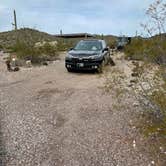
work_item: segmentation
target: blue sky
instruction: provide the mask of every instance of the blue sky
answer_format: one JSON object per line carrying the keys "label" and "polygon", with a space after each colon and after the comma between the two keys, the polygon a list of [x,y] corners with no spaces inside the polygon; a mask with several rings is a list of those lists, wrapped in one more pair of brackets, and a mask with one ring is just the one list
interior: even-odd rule
{"label": "blue sky", "polygon": [[145,12],[148,6],[155,1],[151,0],[0,0],[0,32],[10,30],[12,29],[13,15],[13,9],[16,9],[17,13],[18,24],[19,28],[22,27],[27,27],[34,28],[53,34],[58,34],[61,28],[64,33],[69,33],[86,32],[96,34],[111,34],[118,35],[122,34],[129,35],[135,35],[136,31],[141,32],[140,23],[145,20]]}

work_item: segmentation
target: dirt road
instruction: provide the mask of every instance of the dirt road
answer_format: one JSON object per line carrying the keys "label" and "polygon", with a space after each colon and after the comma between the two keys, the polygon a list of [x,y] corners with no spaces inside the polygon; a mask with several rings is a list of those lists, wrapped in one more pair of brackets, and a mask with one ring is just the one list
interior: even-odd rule
{"label": "dirt road", "polygon": [[[135,110],[133,106],[134,98],[127,90],[119,101],[114,91],[106,93],[105,88],[106,79],[105,74],[100,75],[93,73],[68,73],[64,67],[64,55],[62,55],[60,61],[46,67],[35,67],[31,69],[21,69],[21,71],[14,73],[7,72],[4,66],[4,62],[0,59],[0,104],[2,141],[4,145],[6,156],[2,164],[9,166],[94,166],[146,166],[151,165],[151,159],[144,149],[144,145],[141,144],[142,138],[136,129],[131,125]],[[120,61],[116,60],[117,66],[113,67],[108,67],[107,72],[111,75],[112,71],[117,69],[123,71],[124,80],[128,80],[130,73],[128,65],[125,61],[118,65]]]}

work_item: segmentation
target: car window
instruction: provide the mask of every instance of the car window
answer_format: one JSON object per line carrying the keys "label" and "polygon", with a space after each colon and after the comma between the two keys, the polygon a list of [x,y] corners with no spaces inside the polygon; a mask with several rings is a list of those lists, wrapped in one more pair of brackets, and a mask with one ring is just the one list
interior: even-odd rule
{"label": "car window", "polygon": [[80,41],[76,46],[74,49],[76,50],[80,50],[93,51],[97,51],[102,50],[102,43],[99,41]]}

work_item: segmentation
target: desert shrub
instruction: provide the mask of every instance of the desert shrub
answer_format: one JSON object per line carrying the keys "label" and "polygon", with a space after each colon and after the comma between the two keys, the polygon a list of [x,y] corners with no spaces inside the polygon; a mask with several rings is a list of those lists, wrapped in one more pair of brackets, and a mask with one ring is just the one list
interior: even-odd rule
{"label": "desert shrub", "polygon": [[75,43],[74,41],[69,39],[67,40],[63,39],[59,39],[57,45],[57,50],[60,51],[66,51],[73,47],[74,47]]}
{"label": "desert shrub", "polygon": [[55,56],[57,52],[57,50],[56,46],[54,46],[50,44],[47,42],[42,46],[43,47],[38,48],[38,53],[47,55],[51,56]]}
{"label": "desert shrub", "polygon": [[[161,66],[148,63],[144,63],[143,65],[139,65],[134,71],[138,72],[139,74],[137,78],[137,83],[138,87],[133,88],[133,92],[135,92],[136,99],[139,101],[141,107],[143,112],[142,111],[141,117],[141,119],[142,117],[144,122],[142,126],[139,126],[145,130],[146,135],[159,134],[158,136],[164,136],[166,133],[166,129],[165,131],[166,125],[166,74],[166,70],[165,66]],[[151,70],[153,74],[153,76],[147,75],[147,71]]]}
{"label": "desert shrub", "polygon": [[112,49],[114,49],[116,46],[116,42],[117,44],[116,40],[109,40],[107,43],[108,46]]}
{"label": "desert shrub", "polygon": [[164,36],[159,37],[161,36],[158,36],[154,38],[153,37],[150,41],[150,44],[147,46],[149,51],[149,57],[152,62],[156,62],[158,64],[162,64],[166,65],[166,36],[162,35]]}
{"label": "desert shrub", "polygon": [[151,96],[151,100],[158,106],[158,110],[160,110],[160,111],[163,116],[165,120],[165,124],[166,122],[166,70],[165,66],[160,66],[158,72],[157,70],[153,79],[156,80],[160,80],[160,82],[163,82],[159,85],[158,83],[157,87],[158,89],[153,92]]}
{"label": "desert shrub", "polygon": [[166,64],[166,36],[165,32],[166,18],[166,5],[165,1],[159,0],[155,0],[148,8],[146,12],[146,14],[148,21],[147,23],[142,23],[141,26],[142,26],[144,30],[145,36],[149,37],[145,39],[141,38],[139,39],[137,38],[132,41],[131,45],[127,46],[127,47],[125,50],[126,54],[132,58],[135,59],[145,59],[149,61],[149,60],[158,64]]}
{"label": "desert shrub", "polygon": [[65,42],[63,40],[59,40],[57,44],[57,50],[60,51],[65,51],[67,49],[66,46]]}
{"label": "desert shrub", "polygon": [[28,55],[29,55],[33,53],[33,47],[29,45],[26,43],[19,41],[17,41],[15,45],[11,48],[14,48],[12,49],[14,53],[15,51],[17,53],[17,57],[20,58],[24,58]]}
{"label": "desert shrub", "polygon": [[165,37],[161,38],[157,37],[155,37],[146,39],[140,38],[136,38],[131,41],[131,44],[130,44],[125,47],[125,51],[126,57],[129,57],[130,59],[137,60],[145,60],[149,62],[153,62],[159,64],[166,64],[166,39]]}
{"label": "desert shrub", "polygon": [[130,44],[126,46],[124,50],[127,58],[128,57],[131,59],[139,60],[143,60],[143,56],[144,58],[143,53],[144,55],[145,42],[144,40],[139,38],[136,38],[132,40]]}
{"label": "desert shrub", "polygon": [[16,53],[18,59],[25,60],[31,60],[31,62],[35,64],[42,63],[44,61],[54,60],[54,58],[57,58],[57,52],[56,48],[48,43],[45,44],[41,47],[39,47],[37,48],[30,44],[25,42],[21,41],[18,40],[14,46],[12,47],[12,51]]}

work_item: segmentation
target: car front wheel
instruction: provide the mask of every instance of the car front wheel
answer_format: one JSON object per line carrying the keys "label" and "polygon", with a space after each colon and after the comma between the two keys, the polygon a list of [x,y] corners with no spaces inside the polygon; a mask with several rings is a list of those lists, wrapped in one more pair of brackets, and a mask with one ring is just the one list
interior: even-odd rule
{"label": "car front wheel", "polygon": [[68,68],[67,69],[68,72],[72,72],[72,69]]}
{"label": "car front wheel", "polygon": [[102,73],[103,71],[103,69],[105,65],[105,61],[104,58],[98,69],[98,73]]}

